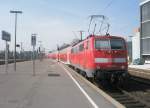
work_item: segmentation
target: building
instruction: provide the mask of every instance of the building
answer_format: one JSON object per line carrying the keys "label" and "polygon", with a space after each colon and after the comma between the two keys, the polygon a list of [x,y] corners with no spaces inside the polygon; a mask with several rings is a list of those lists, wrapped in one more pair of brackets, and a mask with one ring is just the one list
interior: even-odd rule
{"label": "building", "polygon": [[127,45],[128,55],[128,62],[131,63],[132,61],[132,41],[127,41]]}
{"label": "building", "polygon": [[134,30],[134,34],[132,38],[132,62],[135,60],[140,58],[140,29],[139,28]]}
{"label": "building", "polygon": [[142,58],[145,60],[145,63],[150,63],[150,0],[141,0],[140,3],[140,18],[141,30],[140,34],[141,44],[141,48],[140,46],[141,50],[141,54],[140,52]]}

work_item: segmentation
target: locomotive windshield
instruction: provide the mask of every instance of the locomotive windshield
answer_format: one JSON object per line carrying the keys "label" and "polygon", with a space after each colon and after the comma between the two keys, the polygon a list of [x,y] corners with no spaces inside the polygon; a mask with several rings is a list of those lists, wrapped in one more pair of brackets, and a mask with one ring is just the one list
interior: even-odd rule
{"label": "locomotive windshield", "polygon": [[124,50],[125,48],[125,44],[123,40],[121,39],[114,39],[108,40],[110,39],[105,39],[99,40],[101,39],[96,39],[95,42],[95,48],[98,49],[106,49],[119,50]]}
{"label": "locomotive windshield", "polygon": [[108,44],[110,44],[109,41],[110,40],[101,40],[97,39],[96,41],[95,39],[95,48],[98,49],[110,49],[110,45]]}
{"label": "locomotive windshield", "polygon": [[116,49],[119,50],[117,49],[121,50],[125,49],[125,45],[123,40],[121,39],[112,39],[110,40],[111,48],[111,49],[115,49],[114,50]]}

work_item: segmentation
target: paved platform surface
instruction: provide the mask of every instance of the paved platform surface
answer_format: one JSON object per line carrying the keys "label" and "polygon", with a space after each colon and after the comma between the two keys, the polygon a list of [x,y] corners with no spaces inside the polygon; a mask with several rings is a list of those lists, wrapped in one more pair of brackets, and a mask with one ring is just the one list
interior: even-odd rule
{"label": "paved platform surface", "polygon": [[146,79],[149,80],[150,80],[150,64],[146,64],[142,65],[129,65],[129,73],[133,76]]}
{"label": "paved platform surface", "polygon": [[[8,74],[5,73],[5,67],[4,65],[0,65],[0,108],[93,108],[92,104],[89,101],[85,95],[84,95],[73,81],[60,65],[56,62],[48,60],[45,60],[41,62],[40,61],[36,61],[36,76],[32,76],[32,62],[25,62],[17,63],[17,70],[15,73],[13,70],[13,64],[9,64],[9,67]],[[100,108],[115,108],[115,106],[104,98],[104,97],[99,94],[98,94],[91,88],[87,86],[82,82],[81,85],[84,89],[85,87],[87,92],[90,96],[98,106]]]}
{"label": "paved platform surface", "polygon": [[149,67],[150,65],[148,64],[146,65],[130,65],[128,70],[129,70],[130,75],[140,78],[147,79],[145,80],[150,80],[150,71]]}
{"label": "paved platform surface", "polygon": [[134,68],[139,69],[149,70],[150,73],[150,64],[145,64],[143,65],[129,65],[130,68]]}

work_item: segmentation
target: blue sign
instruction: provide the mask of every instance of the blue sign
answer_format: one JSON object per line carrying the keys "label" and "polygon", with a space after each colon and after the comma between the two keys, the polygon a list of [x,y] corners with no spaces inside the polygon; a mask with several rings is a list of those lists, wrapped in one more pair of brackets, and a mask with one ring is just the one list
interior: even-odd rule
{"label": "blue sign", "polygon": [[32,46],[36,46],[36,36],[31,36],[31,44]]}
{"label": "blue sign", "polygon": [[9,41],[11,41],[11,37],[10,33],[6,32],[7,31],[2,31],[2,40]]}

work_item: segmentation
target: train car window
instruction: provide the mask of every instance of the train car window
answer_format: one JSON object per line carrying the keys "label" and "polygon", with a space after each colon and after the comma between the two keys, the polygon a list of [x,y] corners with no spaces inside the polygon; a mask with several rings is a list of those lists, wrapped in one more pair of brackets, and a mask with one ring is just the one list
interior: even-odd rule
{"label": "train car window", "polygon": [[78,54],[79,50],[79,47],[78,46],[76,48]]}
{"label": "train car window", "polygon": [[77,47],[75,47],[75,53],[78,53]]}
{"label": "train car window", "polygon": [[79,51],[83,51],[84,47],[83,43],[82,45],[81,43],[79,46]]}
{"label": "train car window", "polygon": [[74,53],[76,53],[76,46],[74,49]]}
{"label": "train car window", "polygon": [[98,49],[110,49],[110,45],[109,40],[95,40],[95,48]]}
{"label": "train car window", "polygon": [[86,44],[86,49],[88,49],[89,45],[89,41],[87,41]]}
{"label": "train car window", "polygon": [[88,49],[90,49],[90,39],[88,42]]}
{"label": "train car window", "polygon": [[72,52],[74,55],[75,51],[74,49],[76,48],[72,48],[71,50],[71,54]]}
{"label": "train car window", "polygon": [[125,48],[125,44],[124,40],[120,39],[112,39],[110,40],[111,48],[111,49],[116,50],[124,50]]}
{"label": "train car window", "polygon": [[71,50],[71,53],[73,53],[73,47]]}

